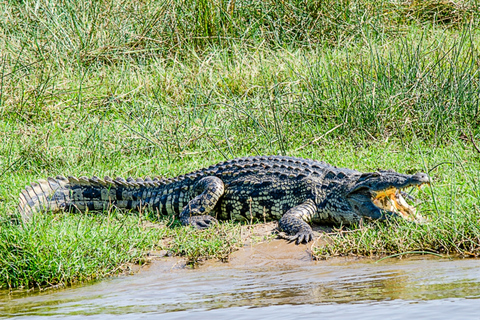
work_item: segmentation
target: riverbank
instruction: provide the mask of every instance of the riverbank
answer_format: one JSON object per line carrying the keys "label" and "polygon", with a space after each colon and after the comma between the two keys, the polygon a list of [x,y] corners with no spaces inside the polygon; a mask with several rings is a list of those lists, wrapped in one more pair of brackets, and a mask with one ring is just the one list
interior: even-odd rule
{"label": "riverbank", "polygon": [[[159,217],[147,214],[107,212],[100,214],[91,213],[86,215],[70,214],[43,214],[35,216],[33,221],[21,225],[12,224],[10,215],[3,213],[0,232],[1,254],[1,288],[32,288],[65,285],[127,272],[132,263],[140,265],[149,261],[151,252],[165,250],[170,255],[186,256],[188,262],[194,265],[208,259],[227,260],[231,253],[247,244],[275,238],[276,222],[251,226],[232,222],[223,222],[211,229],[201,231],[182,226],[171,217]],[[427,219],[426,223],[418,224],[399,219],[380,223],[372,222],[350,228],[332,227],[326,232],[317,233],[317,237],[311,249],[313,257],[320,259],[342,255],[379,257],[411,251],[468,257],[480,255],[480,222],[478,218],[478,173],[477,164],[479,155],[472,150],[471,145],[460,142],[444,147],[428,147],[418,144],[407,148],[395,142],[383,143],[372,143],[356,150],[349,144],[337,144],[335,148],[324,149],[313,157],[343,166],[347,166],[365,171],[392,168],[401,172],[427,171],[433,180],[431,186],[419,190],[415,188],[407,191],[416,199],[415,203],[418,211]],[[8,201],[14,206],[17,198],[13,198]]]}
{"label": "riverbank", "polygon": [[0,288],[32,288],[66,285],[123,272],[122,265],[145,262],[150,251],[163,250],[188,257],[192,262],[208,259],[225,259],[243,243],[242,225],[228,222],[203,232],[181,227],[173,218],[111,212],[83,215],[39,215],[29,224],[14,224],[19,193],[28,183],[51,176],[176,176],[229,159],[249,155],[278,154],[323,160],[334,165],[367,172],[389,168],[402,173],[427,172],[432,178],[432,185],[421,190],[409,190],[420,213],[431,222],[417,225],[398,220],[385,224],[368,223],[329,235],[329,245],[312,249],[318,259],[345,254],[375,256],[416,250],[478,257],[480,240],[479,204],[480,193],[478,164],[480,153],[479,9],[475,1],[342,1],[300,2],[292,0],[278,3],[241,1],[127,2],[76,1],[59,4],[27,1],[2,4],[0,53]]}

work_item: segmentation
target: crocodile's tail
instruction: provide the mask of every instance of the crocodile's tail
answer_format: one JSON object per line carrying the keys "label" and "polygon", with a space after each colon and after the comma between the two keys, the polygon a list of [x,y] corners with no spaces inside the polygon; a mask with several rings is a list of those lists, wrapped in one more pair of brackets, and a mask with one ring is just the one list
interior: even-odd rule
{"label": "crocodile's tail", "polygon": [[54,195],[58,192],[68,190],[69,179],[61,176],[57,176],[55,179],[50,177],[46,180],[39,180],[26,187],[20,194],[20,199],[18,207],[18,211],[24,220],[26,220],[31,217],[34,213],[44,210],[49,210],[56,211],[60,210],[60,206],[62,203],[54,200]]}
{"label": "crocodile's tail", "polygon": [[81,212],[87,210],[104,210],[111,206],[127,209],[134,209],[145,205],[152,204],[156,197],[166,184],[165,180],[154,179],[146,178],[146,180],[129,178],[126,180],[119,177],[114,180],[109,177],[102,179],[95,176],[91,178],[85,177],[78,178],[57,176],[56,178],[49,178],[46,180],[41,180],[28,186],[21,192],[18,210],[24,220],[27,220],[36,213],[42,211],[50,211],[73,210]]}

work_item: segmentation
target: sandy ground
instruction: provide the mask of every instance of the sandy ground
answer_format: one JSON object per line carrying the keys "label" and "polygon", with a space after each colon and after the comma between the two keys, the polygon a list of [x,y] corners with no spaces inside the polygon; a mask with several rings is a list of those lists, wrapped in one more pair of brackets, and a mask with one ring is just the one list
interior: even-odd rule
{"label": "sandy ground", "polygon": [[[313,226],[315,238],[311,243],[297,245],[284,239],[279,236],[278,223],[276,222],[263,223],[250,225],[246,225],[242,227],[241,235],[243,246],[231,254],[227,262],[233,266],[252,265],[259,265],[267,263],[289,263],[313,261],[312,253],[312,247],[320,245],[326,241],[321,238],[322,234],[333,231],[330,228],[322,226]],[[154,263],[159,260],[170,259],[175,260],[176,267],[185,267],[187,261],[181,257],[172,257],[168,258],[168,250],[163,250],[159,251],[150,251],[148,262]],[[133,273],[137,272],[141,269],[149,269],[149,263],[143,267],[130,265],[130,269],[129,273]],[[218,263],[214,258],[210,260],[204,261],[200,265],[206,265]]]}

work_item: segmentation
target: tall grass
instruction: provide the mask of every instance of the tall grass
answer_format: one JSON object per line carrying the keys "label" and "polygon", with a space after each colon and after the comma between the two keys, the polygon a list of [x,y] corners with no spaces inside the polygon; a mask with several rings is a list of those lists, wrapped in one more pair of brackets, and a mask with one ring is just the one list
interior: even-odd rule
{"label": "tall grass", "polygon": [[72,58],[81,63],[103,63],[112,64],[134,57],[145,59],[155,56],[179,55],[186,56],[192,51],[204,50],[213,44],[228,47],[235,43],[256,46],[263,41],[274,47],[310,47],[316,44],[336,45],[353,42],[362,42],[367,38],[395,37],[405,32],[409,26],[436,25],[448,28],[456,28],[473,21],[475,27],[478,23],[479,2],[475,0],[460,1],[456,2],[447,0],[409,1],[338,0],[332,1],[308,0],[266,1],[240,0],[230,1],[222,0],[178,1],[167,0],[138,2],[126,1],[4,1],[2,5],[4,34],[10,38],[5,42],[8,49],[16,51],[23,47],[26,52],[31,53],[42,59],[50,56],[65,63]]}
{"label": "tall grass", "polygon": [[[33,73],[37,67],[29,67],[3,78],[4,98],[2,114],[10,123],[19,121],[27,126],[56,123],[45,130],[74,130],[75,134],[62,136],[72,141],[82,157],[86,156],[84,150],[99,155],[114,151],[107,145],[116,144],[116,153],[127,154],[139,150],[161,148],[165,157],[195,149],[201,144],[221,150],[226,158],[254,150],[259,153],[293,150],[334,128],[331,137],[346,137],[353,140],[419,137],[439,144],[464,134],[478,134],[480,114],[478,56],[475,46],[476,33],[466,28],[454,36],[442,33],[427,41],[423,33],[386,45],[372,43],[367,46],[307,51],[278,50],[252,53],[243,48],[231,47],[236,52],[228,54],[223,50],[214,51],[205,58],[171,65],[171,60],[153,60],[148,66],[138,66],[132,62],[121,66],[81,69],[85,74],[81,76],[67,72],[49,76]],[[24,140],[27,135],[39,136],[41,131],[20,133]],[[36,153],[46,153],[38,143],[32,147]],[[87,125],[82,129],[74,124],[85,118]],[[40,136],[24,144],[24,148],[44,137]],[[129,135],[128,139],[118,135],[119,131]],[[55,154],[50,161],[60,161]]]}

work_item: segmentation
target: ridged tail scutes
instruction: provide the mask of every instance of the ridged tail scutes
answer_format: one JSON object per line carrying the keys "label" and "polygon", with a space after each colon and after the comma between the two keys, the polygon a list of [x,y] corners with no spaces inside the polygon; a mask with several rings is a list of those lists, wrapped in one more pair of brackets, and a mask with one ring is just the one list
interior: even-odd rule
{"label": "ridged tail scutes", "polygon": [[23,190],[20,194],[20,202],[19,200],[18,210],[24,220],[28,219],[35,213],[44,210],[50,210],[55,211],[60,209],[58,200],[54,200],[54,196],[57,192],[65,189],[69,182],[67,178],[58,175],[55,179],[50,177],[46,180],[41,179],[36,182],[32,183]]}
{"label": "ridged tail scutes", "polygon": [[147,177],[143,179],[124,178],[118,177],[114,180],[107,176],[103,179],[94,176],[90,178],[83,176],[79,178],[71,176],[67,178],[58,175],[56,178],[47,178],[47,180],[39,180],[26,187],[21,193],[18,210],[24,220],[27,220],[36,213],[42,211],[50,211],[73,210],[82,212],[86,210],[104,210],[111,206],[115,206],[119,208],[132,209],[140,207],[144,205],[152,205],[153,199],[167,182],[166,180],[157,178],[153,179]]}

